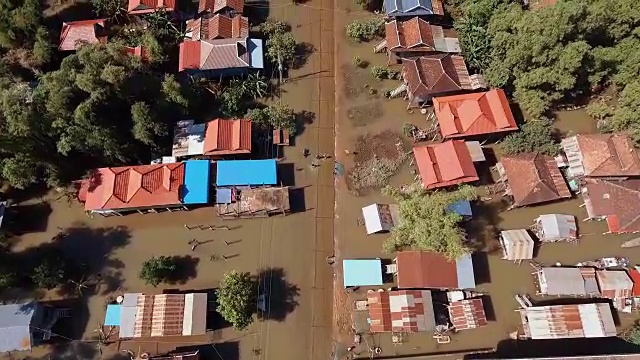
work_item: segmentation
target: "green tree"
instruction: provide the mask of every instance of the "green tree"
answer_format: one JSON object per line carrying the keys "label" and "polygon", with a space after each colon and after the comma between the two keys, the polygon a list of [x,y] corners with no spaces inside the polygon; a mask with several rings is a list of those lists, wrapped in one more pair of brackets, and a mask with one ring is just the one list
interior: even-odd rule
{"label": "green tree", "polygon": [[356,20],[350,23],[346,27],[346,32],[347,36],[359,42],[370,41],[376,38],[384,36],[384,26],[385,22],[383,18],[379,17],[373,17],[363,20]]}
{"label": "green tree", "polygon": [[111,19],[115,19],[115,18],[126,14],[126,9],[125,2],[121,0],[92,0],[92,4],[95,12],[97,16],[103,17]]}
{"label": "green tree", "polygon": [[279,34],[285,33],[290,31],[290,27],[287,23],[269,18],[264,22],[260,25],[259,29],[264,35],[268,37],[274,34],[281,33]]}
{"label": "green tree", "polygon": [[281,33],[277,32],[270,35],[266,42],[266,56],[272,63],[277,64],[281,75],[280,76],[282,79],[282,72],[286,67],[287,63],[291,67],[296,56],[296,50],[297,44],[296,40],[292,34],[288,32],[286,33]]}
{"label": "green tree", "polygon": [[155,287],[161,283],[166,282],[175,277],[178,270],[178,267],[174,259],[174,258],[166,256],[161,256],[157,257],[153,257],[143,263],[142,268],[139,275],[140,279],[144,280],[147,285],[151,285]]}
{"label": "green tree", "polygon": [[254,282],[248,272],[238,272],[234,270],[224,274],[219,287],[216,291],[217,304],[217,310],[225,320],[229,322],[238,330],[245,330],[253,321],[253,314],[256,308],[257,294]]}
{"label": "green tree", "polygon": [[47,290],[55,288],[63,284],[66,280],[67,273],[66,268],[66,260],[60,252],[56,251],[52,251],[51,253],[45,254],[35,267],[33,268],[31,276],[33,283],[39,287]]}
{"label": "green tree", "polygon": [[259,109],[250,109],[247,116],[256,126],[265,128],[269,127],[284,129],[288,129],[292,134],[295,133],[296,127],[296,117],[292,108],[280,101],[277,101],[276,103],[265,108]]}
{"label": "green tree", "polygon": [[48,31],[43,27],[39,27],[37,31],[35,36],[35,40],[32,51],[34,60],[38,66],[48,63],[51,59],[53,52],[53,47],[50,41]]}
{"label": "green tree", "polygon": [[553,156],[558,153],[559,147],[555,141],[551,122],[545,119],[539,120],[532,120],[521,126],[521,131],[506,136],[499,146],[500,153],[509,155],[521,153],[528,153],[535,152]]}
{"label": "green tree", "polygon": [[402,190],[388,186],[383,189],[383,194],[392,197],[398,204],[400,216],[402,220],[399,225],[392,229],[390,238],[386,240],[383,246],[384,251],[389,253],[406,249],[411,249],[429,251],[441,254],[452,260],[456,259],[468,253],[469,249],[465,246],[465,234],[459,225],[462,216],[447,209],[450,205],[461,200],[473,200],[477,196],[474,188],[469,186],[462,186],[457,190],[449,192],[428,192],[422,188],[420,184],[415,183],[406,190]]}
{"label": "green tree", "polygon": [[33,43],[42,19],[42,13],[39,0],[0,0],[0,47],[7,49],[19,48]]}

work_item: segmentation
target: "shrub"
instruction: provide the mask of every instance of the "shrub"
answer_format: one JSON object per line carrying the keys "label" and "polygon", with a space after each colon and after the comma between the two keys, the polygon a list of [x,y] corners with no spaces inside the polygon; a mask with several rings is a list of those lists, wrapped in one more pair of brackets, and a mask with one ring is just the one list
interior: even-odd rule
{"label": "shrub", "polygon": [[373,17],[365,20],[356,20],[351,23],[347,25],[346,30],[347,35],[351,38],[359,42],[366,41],[370,41],[378,37],[383,36],[384,32],[384,19],[377,17]]}

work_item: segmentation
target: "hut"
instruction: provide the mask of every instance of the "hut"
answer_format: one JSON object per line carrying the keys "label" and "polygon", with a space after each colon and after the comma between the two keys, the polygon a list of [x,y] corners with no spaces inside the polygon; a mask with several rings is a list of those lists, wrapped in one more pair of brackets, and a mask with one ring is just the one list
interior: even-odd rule
{"label": "hut", "polygon": [[289,213],[291,209],[290,202],[290,187],[266,187],[264,188],[242,189],[217,189],[216,210],[219,216],[224,219],[259,218],[267,217],[278,214],[285,215]]}
{"label": "hut", "polygon": [[523,260],[528,260],[532,259],[535,245],[533,240],[527,231],[523,229],[517,229],[515,230],[511,230],[501,231],[500,236],[500,241],[503,252],[503,259],[510,260],[516,262],[520,262]]}
{"label": "hut", "polygon": [[538,287],[538,295],[561,296],[576,296],[580,297],[595,296],[599,296],[598,285],[595,276],[595,270],[591,268],[559,267],[542,267],[533,273],[537,281]]}
{"label": "hut", "polygon": [[606,220],[608,228],[608,233],[635,233],[640,232],[640,195],[640,179],[616,181],[588,179],[584,181],[584,185],[581,190],[581,192],[588,217],[587,219]]}
{"label": "hut", "polygon": [[625,270],[596,270],[596,278],[603,297],[611,299],[615,308],[620,311],[625,312],[631,312],[631,301],[628,301],[632,298],[633,290],[633,282]]}
{"label": "hut", "polygon": [[575,216],[559,214],[544,214],[536,218],[532,229],[541,242],[557,242],[561,241],[576,242],[578,238],[576,221]]}
{"label": "hut", "polygon": [[570,177],[580,177],[584,176],[625,179],[631,177],[636,177],[640,176],[640,159],[636,151],[632,140],[628,135],[618,134],[580,134],[566,138],[561,141],[561,146],[569,162],[568,173]]}
{"label": "hut", "polygon": [[399,215],[398,210],[398,206],[395,204],[372,204],[362,208],[362,212],[365,226],[368,235],[371,234],[390,231],[398,222]]}
{"label": "hut", "polygon": [[616,336],[617,334],[613,317],[609,304],[605,303],[588,303],[586,304],[559,305],[527,307],[519,310],[526,338],[535,339],[591,338],[610,337]]}
{"label": "hut", "polygon": [[369,291],[367,295],[367,299],[370,318],[370,331],[374,333],[379,332],[421,332],[434,331],[436,327],[436,323],[433,302],[431,292],[427,290],[399,290],[397,291]]}
{"label": "hut", "polygon": [[488,324],[482,300],[482,298],[472,298],[453,302],[449,304],[448,308],[450,321],[456,331],[460,331],[470,329],[482,327]]}
{"label": "hut", "polygon": [[382,272],[382,263],[380,259],[343,259],[343,272],[344,288],[364,286],[379,286],[383,285]]}
{"label": "hut", "polygon": [[476,287],[475,277],[471,255],[466,255],[460,258],[455,261],[451,261],[443,256],[432,252],[412,251],[400,251],[394,260],[397,267],[396,275],[398,288],[420,288],[443,289],[471,289]]}

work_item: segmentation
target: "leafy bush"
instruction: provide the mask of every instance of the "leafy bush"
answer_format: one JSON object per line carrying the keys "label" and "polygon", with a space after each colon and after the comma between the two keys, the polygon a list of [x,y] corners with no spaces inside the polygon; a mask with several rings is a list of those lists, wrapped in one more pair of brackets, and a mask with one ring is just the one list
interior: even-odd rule
{"label": "leafy bush", "polygon": [[390,68],[376,65],[371,68],[370,72],[372,76],[378,80],[391,79],[391,80],[396,79],[398,78],[399,74],[399,72]]}
{"label": "leafy bush", "polygon": [[224,319],[229,322],[238,330],[242,330],[249,326],[253,320],[253,313],[256,308],[257,294],[253,280],[248,272],[237,272],[234,270],[224,274],[223,278],[220,283],[220,287],[216,291],[216,296],[218,305],[217,310]]}
{"label": "leafy bush", "polygon": [[174,277],[178,269],[176,262],[172,257],[164,256],[160,256],[158,257],[154,257],[144,262],[139,277],[148,285],[156,286],[163,282],[165,282]]}
{"label": "leafy bush", "polygon": [[346,30],[347,35],[351,38],[359,42],[366,41],[370,41],[376,38],[380,37],[384,35],[384,19],[380,17],[374,17],[364,20],[356,20],[347,25]]}
{"label": "leafy bush", "polygon": [[558,153],[559,147],[555,141],[553,134],[553,130],[551,122],[545,119],[530,121],[521,126],[521,131],[508,135],[502,142],[499,147],[500,153],[510,155],[521,153],[535,152],[553,156]]}

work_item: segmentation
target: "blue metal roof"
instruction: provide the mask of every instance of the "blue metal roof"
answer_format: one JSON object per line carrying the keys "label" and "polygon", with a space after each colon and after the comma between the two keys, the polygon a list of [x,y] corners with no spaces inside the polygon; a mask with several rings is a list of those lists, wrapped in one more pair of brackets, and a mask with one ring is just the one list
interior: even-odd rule
{"label": "blue metal roof", "polygon": [[219,188],[217,189],[216,190],[216,204],[230,204],[232,201],[232,189],[224,188]]}
{"label": "blue metal roof", "polygon": [[258,69],[264,69],[263,39],[248,39],[248,50],[250,54],[250,64],[251,68]]}
{"label": "blue metal roof", "polygon": [[185,177],[182,204],[206,204],[209,200],[209,191],[210,183],[209,179],[210,175],[210,162],[207,160],[190,160],[185,162]]}
{"label": "blue metal roof", "polygon": [[383,285],[382,274],[382,264],[380,259],[344,259],[343,263],[344,287],[363,286],[376,286]]}
{"label": "blue metal roof", "polygon": [[433,8],[431,0],[384,0],[384,8],[387,15],[400,16],[408,16],[429,15],[433,15]]}
{"label": "blue metal roof", "polygon": [[269,159],[265,160],[243,160],[217,161],[217,175],[216,182],[217,186],[231,186],[254,185],[273,185],[277,184],[277,178],[276,163],[275,159]]}
{"label": "blue metal roof", "polygon": [[457,213],[458,214],[462,216],[472,216],[471,202],[465,200],[461,200],[459,201],[454,203],[448,206],[448,211]]}
{"label": "blue metal roof", "polygon": [[105,326],[120,326],[120,321],[121,311],[122,305],[118,304],[108,304],[107,307],[104,323]]}
{"label": "blue metal roof", "polygon": [[458,287],[461,289],[472,289],[476,287],[475,277],[471,254],[468,254],[456,260],[456,268],[458,283]]}

